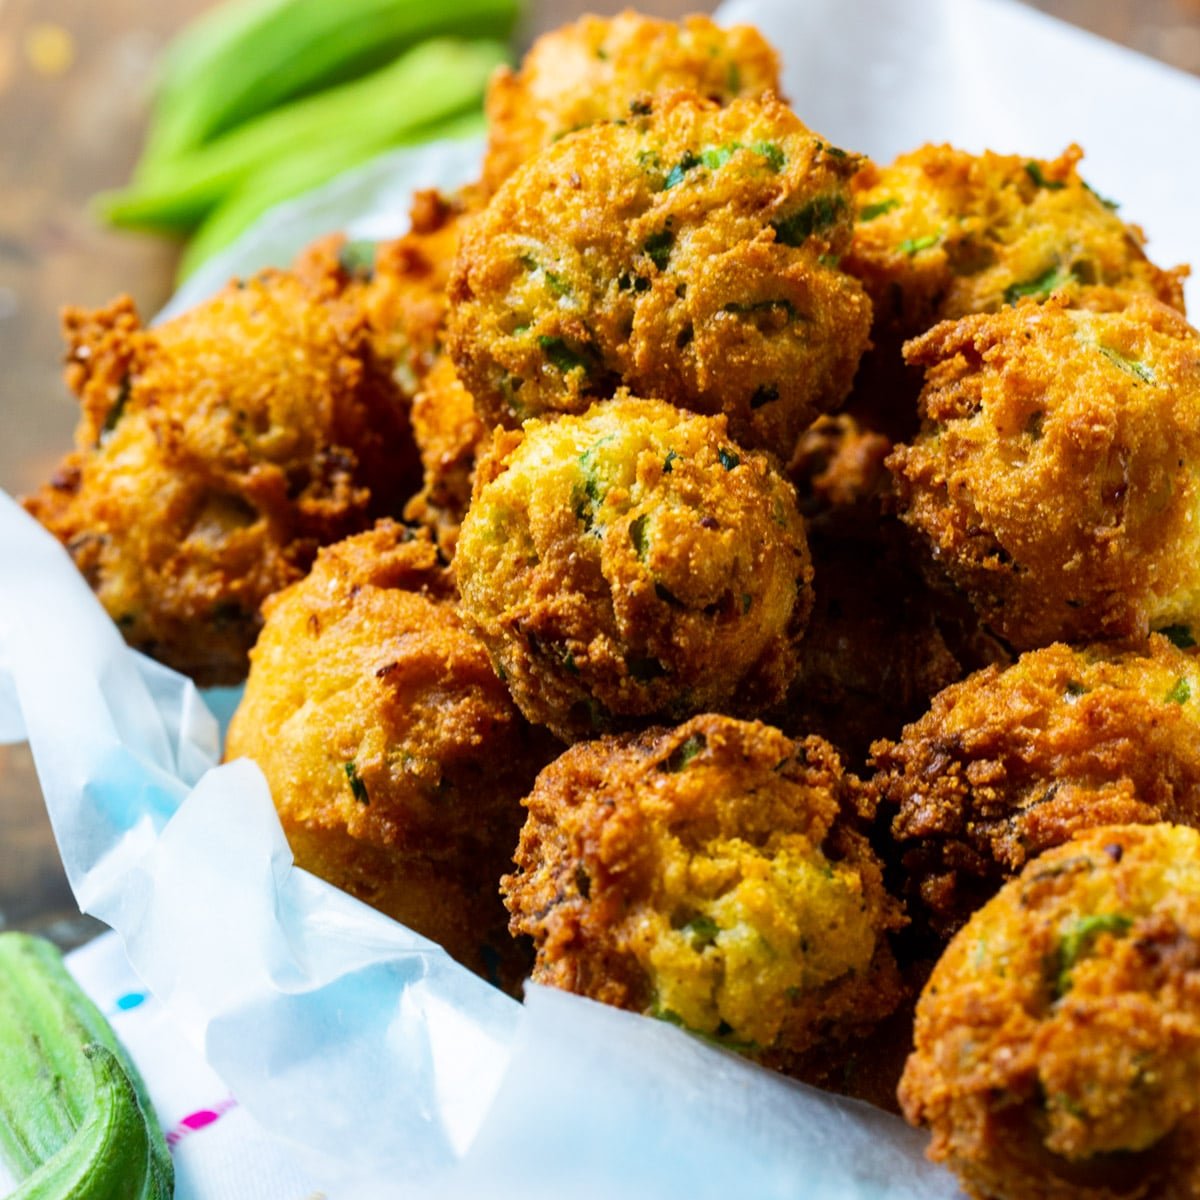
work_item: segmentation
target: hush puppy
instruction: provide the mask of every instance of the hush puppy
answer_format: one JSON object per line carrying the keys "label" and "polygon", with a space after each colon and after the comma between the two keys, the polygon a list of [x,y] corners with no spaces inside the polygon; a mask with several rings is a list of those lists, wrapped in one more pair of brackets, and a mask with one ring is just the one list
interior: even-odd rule
{"label": "hush puppy", "polygon": [[[939,693],[927,714],[905,729],[898,742],[879,741],[873,748],[882,813],[892,817],[892,833],[908,884],[908,903],[941,936],[948,936],[1008,878],[1039,853],[1094,825],[1164,821],[1200,825],[1200,661],[1156,634],[1147,642],[1126,646],[1096,645],[1076,650],[1060,643],[1025,654],[1010,668],[989,667]],[[1191,641],[1186,630],[1171,631],[1180,641]]]}
{"label": "hush puppy", "polygon": [[428,538],[385,520],[372,529],[321,551],[310,576],[267,601],[265,626],[252,655],[247,689],[228,732],[226,756],[253,758],[265,774],[297,863],[443,945],[455,958],[479,973],[511,985],[517,983],[526,962],[506,933],[497,883],[513,851],[522,819],[519,801],[548,757],[549,739],[527,726],[496,677],[484,647],[464,629],[456,614],[454,585]]}
{"label": "hush puppy", "polygon": [[527,802],[528,816],[516,857],[517,871],[502,882],[514,932],[533,936],[537,950],[534,980],[672,1021],[777,1068],[803,1073],[805,1055],[819,1044],[861,1032],[895,1008],[901,993],[886,934],[903,922],[899,906],[884,892],[879,865],[865,838],[855,829],[861,798],[829,745],[816,737],[794,742],[769,726],[703,714],[674,729],[657,729],[575,745],[542,772]]}
{"label": "hush puppy", "polygon": [[834,265],[850,241],[852,216],[847,182],[858,160],[817,137],[778,99],[736,100],[723,109],[691,93],[677,92],[638,102],[628,119],[589,127],[553,143],[515,172],[479,215],[467,224],[449,288],[453,305],[447,333],[451,355],[486,424],[514,427],[530,418],[562,412],[579,413],[620,386],[703,413],[728,415],[731,436],[749,448],[767,448],[786,459],[802,430],[845,398],[868,337],[871,307],[859,283]]}
{"label": "hush puppy", "polygon": [[943,323],[905,348],[908,360],[926,367],[920,435],[888,457],[901,516],[925,541],[935,565],[966,593],[989,626],[1019,650],[1064,641],[1137,637],[1164,626],[1200,624],[1200,530],[1194,518],[1200,502],[1200,337],[1178,312],[1154,300],[1137,298],[1122,312],[1103,313],[1067,308],[1061,299]]}
{"label": "hush puppy", "polygon": [[686,88],[721,104],[740,96],[755,96],[778,91],[778,57],[756,29],[749,26],[719,27],[706,16],[691,14],[678,23],[650,18],[628,10],[612,18],[588,16],[542,36],[532,46],[517,73],[500,67],[489,85],[486,105],[489,128],[489,143],[483,170],[483,187],[490,194],[521,164],[566,134],[595,123],[624,117],[633,100],[660,90]]}
{"label": "hush puppy", "polygon": [[266,597],[304,575],[318,547],[365,528],[376,515],[398,513],[420,478],[405,402],[372,349],[369,329],[337,267],[304,259],[293,272],[270,270],[232,285],[177,319],[145,330],[127,297],[93,313],[69,308],[65,315],[69,385],[83,404],[75,450],[25,506],[64,544],[129,643],[206,685],[237,683],[246,674],[247,654],[262,624],[258,608]]}
{"label": "hush puppy", "polygon": [[970,1196],[990,1200],[1182,1200],[1200,1191],[1196,1145],[1200,1099],[1200,834],[1190,828],[1159,824],[1098,828],[1035,859],[963,927],[938,963],[917,1007],[914,1050],[901,1081],[900,1098],[909,1121],[933,1131],[930,1156],[955,1170]]}
{"label": "hush puppy", "polygon": [[1074,144],[1054,161],[987,152],[978,156],[946,146],[927,146],[899,157],[889,166],[865,165],[852,182],[856,214],[853,242],[843,265],[864,282],[874,306],[877,331],[906,337],[924,332],[939,320],[998,310],[1027,297],[1042,299],[1064,289],[1081,307],[1118,308],[1134,295],[1150,296],[1183,311],[1182,281],[1187,269],[1161,270],[1145,257],[1142,230],[1121,220],[1114,204],[1090,189],[1076,170],[1083,152]]}
{"label": "hush puppy", "polygon": [[710,708],[751,715],[782,699],[795,665],[795,646],[811,606],[811,572],[803,525],[791,486],[764,455],[740,449],[727,435],[725,419],[690,415],[662,402],[622,395],[579,416],[529,423],[523,432],[500,434],[479,470],[473,502],[462,525],[455,562],[464,619],[487,647],[523,712],[567,741],[659,716],[678,719]]}

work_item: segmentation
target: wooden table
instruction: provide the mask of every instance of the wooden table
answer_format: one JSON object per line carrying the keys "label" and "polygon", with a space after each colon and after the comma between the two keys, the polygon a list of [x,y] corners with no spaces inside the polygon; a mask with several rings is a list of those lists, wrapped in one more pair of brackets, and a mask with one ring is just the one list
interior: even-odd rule
{"label": "wooden table", "polygon": [[[0,485],[13,493],[31,489],[44,479],[70,441],[76,409],[61,383],[57,311],[63,302],[97,306],[119,291],[131,292],[143,313],[152,314],[170,294],[174,249],[166,242],[104,231],[89,218],[88,197],[126,180],[140,145],[155,56],[171,33],[210,4],[201,0],[0,0],[0,173],[5,201],[0,207],[0,393]],[[77,944],[101,927],[80,917],[62,873],[27,749],[0,747],[0,925],[44,931],[64,945]],[[1200,0],[1029,0],[1035,7],[1200,75]],[[553,27],[585,11],[615,12],[623,0],[535,2],[532,33]],[[641,0],[643,10],[671,17],[716,6],[702,0]]]}

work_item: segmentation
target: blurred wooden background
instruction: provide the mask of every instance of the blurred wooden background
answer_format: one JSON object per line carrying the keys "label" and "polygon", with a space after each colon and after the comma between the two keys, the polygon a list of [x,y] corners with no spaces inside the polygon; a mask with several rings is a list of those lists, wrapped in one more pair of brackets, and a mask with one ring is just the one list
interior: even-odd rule
{"label": "blurred wooden background", "polygon": [[[96,192],[125,182],[140,146],[155,56],[171,35],[212,0],[0,0],[0,335],[0,486],[15,493],[30,489],[46,477],[71,438],[76,409],[60,382],[59,308],[65,301],[91,307],[127,290],[145,315],[153,314],[170,294],[174,252],[167,242],[104,231],[88,215],[88,198]],[[79,917],[61,871],[27,750],[0,747],[0,925],[43,930],[67,945],[86,939],[98,926]],[[1024,0],[1034,7],[1188,71],[1200,74],[1200,0]],[[534,0],[528,38],[588,11],[614,12],[627,5],[619,0]],[[640,0],[642,10],[671,17],[716,6],[704,0]]]}

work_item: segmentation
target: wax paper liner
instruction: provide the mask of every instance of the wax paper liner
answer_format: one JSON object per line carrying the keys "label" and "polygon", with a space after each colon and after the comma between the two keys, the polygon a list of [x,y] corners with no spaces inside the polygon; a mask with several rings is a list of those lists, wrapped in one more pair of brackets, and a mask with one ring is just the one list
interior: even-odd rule
{"label": "wax paper liner", "polygon": [[[186,680],[127,649],[60,547],[6,498],[0,497],[0,739],[30,737],[64,863],[81,906],[119,930],[135,968],[260,1123],[293,1143],[327,1185],[345,1195],[703,1196],[929,1198],[958,1194],[950,1178],[921,1159],[922,1138],[885,1113],[790,1083],[666,1025],[536,987],[519,1006],[458,967],[437,947],[293,866],[260,773],[247,762],[216,766],[221,726]],[[1177,155],[1179,136],[1200,118],[1200,87],[1192,80],[1001,0],[812,0],[734,0],[721,17],[757,23],[784,53],[786,92],[806,121],[839,144],[884,158],[932,139],[1047,156],[1076,139],[1088,149],[1088,178],[1151,229],[1158,261],[1185,259],[1195,248],[1187,198],[1200,193],[1200,164]],[[338,226],[361,238],[402,232],[407,198],[416,185],[454,186],[477,171],[479,143],[456,143],[397,152],[276,211],[190,281],[167,311],[188,307],[231,275],[286,261],[311,238]],[[236,693],[213,697],[227,710]]]}

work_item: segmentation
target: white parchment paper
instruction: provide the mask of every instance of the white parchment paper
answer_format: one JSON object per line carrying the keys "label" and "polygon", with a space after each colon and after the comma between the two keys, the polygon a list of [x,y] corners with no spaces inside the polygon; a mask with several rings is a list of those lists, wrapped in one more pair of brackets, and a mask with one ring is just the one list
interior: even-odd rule
{"label": "white parchment paper", "polygon": [[[65,867],[81,906],[118,930],[136,970],[263,1126],[292,1141],[316,1175],[345,1196],[785,1197],[933,1200],[958,1194],[949,1175],[923,1162],[921,1137],[883,1113],[777,1078],[667,1025],[535,987],[520,1006],[460,969],[437,947],[292,866],[262,775],[246,762],[218,767],[220,726],[188,681],[128,650],[61,548],[13,503],[0,495],[0,740],[30,738]],[[1164,266],[1200,255],[1192,212],[1200,187],[1200,158],[1184,152],[1200,122],[1200,84],[1002,0],[732,0],[722,18],[757,23],[783,52],[787,94],[804,120],[837,143],[884,159],[929,140],[1047,156],[1076,139],[1086,148],[1085,175],[1151,233],[1150,253]],[[455,186],[477,170],[479,143],[456,143],[394,153],[276,211],[189,282],[167,311],[184,309],[233,275],[288,261],[311,238],[338,227],[357,237],[390,236],[406,228],[406,197],[415,186]]]}

